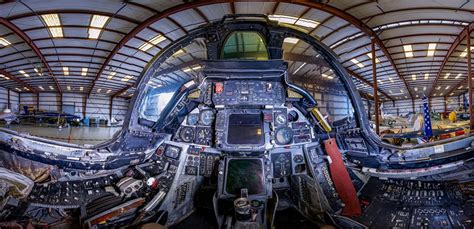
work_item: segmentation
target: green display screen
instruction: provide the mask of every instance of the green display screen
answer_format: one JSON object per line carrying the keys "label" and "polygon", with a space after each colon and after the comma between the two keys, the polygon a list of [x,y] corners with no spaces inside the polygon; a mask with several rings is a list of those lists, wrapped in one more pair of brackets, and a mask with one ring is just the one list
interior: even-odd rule
{"label": "green display screen", "polygon": [[228,163],[226,183],[225,189],[228,194],[235,195],[240,195],[241,189],[248,189],[248,195],[253,195],[264,194],[263,172],[263,168],[262,161],[258,159],[231,159]]}

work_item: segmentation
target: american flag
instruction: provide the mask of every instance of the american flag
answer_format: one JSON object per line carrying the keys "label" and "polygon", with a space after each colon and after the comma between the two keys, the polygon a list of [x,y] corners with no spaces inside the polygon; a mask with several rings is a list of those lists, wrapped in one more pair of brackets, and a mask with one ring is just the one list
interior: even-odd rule
{"label": "american flag", "polygon": [[433,136],[433,134],[431,122],[430,117],[430,112],[428,104],[428,99],[425,97],[423,97],[423,102],[424,120],[424,125],[423,134],[425,138],[429,138]]}

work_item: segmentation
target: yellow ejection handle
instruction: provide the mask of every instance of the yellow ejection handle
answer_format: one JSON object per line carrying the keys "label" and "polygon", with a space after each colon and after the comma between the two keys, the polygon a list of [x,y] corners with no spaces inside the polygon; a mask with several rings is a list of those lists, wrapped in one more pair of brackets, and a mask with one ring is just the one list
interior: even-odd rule
{"label": "yellow ejection handle", "polygon": [[314,107],[313,109],[312,107],[311,113],[315,116],[317,120],[326,132],[330,133],[332,129],[331,127],[327,121],[316,107]]}

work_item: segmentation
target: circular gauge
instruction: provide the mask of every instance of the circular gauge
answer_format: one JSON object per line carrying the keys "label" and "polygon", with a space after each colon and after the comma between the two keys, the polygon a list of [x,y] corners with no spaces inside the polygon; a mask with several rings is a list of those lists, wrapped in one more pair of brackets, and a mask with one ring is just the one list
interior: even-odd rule
{"label": "circular gauge", "polygon": [[282,113],[278,113],[277,115],[276,113],[275,120],[275,124],[279,126],[282,125],[286,124],[287,120],[287,116],[286,115]]}
{"label": "circular gauge", "polygon": [[212,138],[212,131],[208,128],[198,128],[196,135],[195,142],[197,144],[205,145],[209,145],[210,142]]}
{"label": "circular gauge", "polygon": [[302,155],[298,154],[294,156],[293,159],[294,162],[299,164],[302,163],[303,163],[304,159],[304,157]]}
{"label": "circular gauge", "polygon": [[293,110],[289,112],[288,115],[288,120],[291,122],[297,121],[299,117],[298,113],[295,111]]}
{"label": "circular gauge", "polygon": [[200,112],[199,119],[200,124],[204,125],[209,126],[211,125],[214,119],[214,112],[211,110],[202,110],[204,111]]}
{"label": "circular gauge", "polygon": [[180,132],[179,135],[182,141],[185,142],[192,142],[194,138],[194,129],[191,127],[183,127]]}
{"label": "circular gauge", "polygon": [[191,113],[193,114],[189,114],[187,117],[187,125],[196,125],[198,123],[199,119],[199,114],[197,113]]}
{"label": "circular gauge", "polygon": [[285,145],[291,143],[293,137],[293,133],[291,128],[287,127],[278,128],[275,134],[275,140],[277,144],[281,145]]}

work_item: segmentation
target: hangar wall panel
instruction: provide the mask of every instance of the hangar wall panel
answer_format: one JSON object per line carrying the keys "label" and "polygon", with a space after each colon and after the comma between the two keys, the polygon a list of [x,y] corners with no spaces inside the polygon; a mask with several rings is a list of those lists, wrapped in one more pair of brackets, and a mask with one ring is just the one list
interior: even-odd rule
{"label": "hangar wall panel", "polygon": [[[405,115],[409,113],[409,112],[413,112],[412,102],[409,98],[405,100],[398,100],[393,103],[391,101],[385,102],[384,101],[382,110],[384,114],[399,115]],[[443,97],[435,97],[431,99],[431,109],[436,112],[444,112],[444,105],[445,101]],[[447,97],[447,107],[448,111],[456,109],[463,104],[459,103],[458,97],[454,96],[455,97]],[[423,105],[421,99],[415,99],[415,112],[423,112]]]}
{"label": "hangar wall panel", "polygon": [[[17,92],[13,91],[10,90],[10,108],[13,112],[17,113],[19,110],[19,102],[18,104],[19,99],[19,95]],[[1,87],[0,88],[0,111],[1,113],[4,109],[8,108],[8,89]]]}
{"label": "hangar wall panel", "polygon": [[[83,118],[83,106],[85,95],[70,93],[63,93],[62,104],[60,104],[60,99],[57,93],[40,93],[39,105],[39,109],[46,111],[60,111],[62,106],[63,105],[74,106],[74,114]],[[87,99],[86,116],[92,118],[109,119],[110,97],[104,97],[92,97]],[[112,116],[117,119],[122,120],[124,119],[129,105],[129,100],[121,98],[114,98],[112,110]],[[37,104],[36,95],[32,93],[22,93],[19,100],[20,107],[27,106],[36,108]],[[18,105],[18,93],[12,93],[12,104],[15,100]],[[0,100],[0,109],[2,105],[2,100]],[[0,95],[3,93],[0,89]],[[14,100],[15,95],[17,99]]]}

